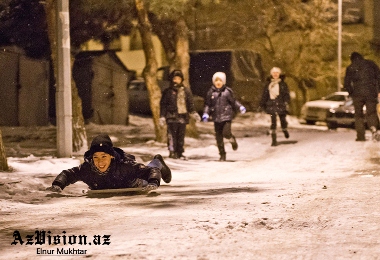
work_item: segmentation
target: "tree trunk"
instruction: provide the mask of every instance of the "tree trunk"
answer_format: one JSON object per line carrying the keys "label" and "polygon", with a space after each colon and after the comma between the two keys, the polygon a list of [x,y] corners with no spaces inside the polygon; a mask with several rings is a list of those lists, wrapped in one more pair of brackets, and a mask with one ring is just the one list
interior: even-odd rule
{"label": "tree trunk", "polygon": [[[188,28],[186,23],[184,17],[180,17],[176,22],[175,27],[175,57],[174,62],[171,66],[171,69],[175,69],[180,68],[184,75],[184,85],[190,89],[189,78],[189,70],[190,62],[189,47],[188,32]],[[190,137],[198,138],[199,134],[196,126],[195,121],[191,116],[190,118],[190,122],[187,126],[186,131],[186,135]],[[193,111],[188,111],[191,112]]]}
{"label": "tree trunk", "polygon": [[[82,107],[81,100],[78,93],[75,83],[71,76],[72,109],[72,117],[73,140],[72,139],[74,153],[80,153],[87,149],[87,138],[82,111]],[[44,5],[46,16],[49,40],[50,44],[51,52],[51,59],[53,63],[54,75],[55,79],[57,79],[57,70],[56,66],[57,62],[57,41],[56,43],[57,34],[56,27],[57,29],[56,16],[56,0],[47,0]],[[71,69],[73,66],[73,58],[71,58]]]}
{"label": "tree trunk", "polygon": [[157,72],[158,66],[152,40],[152,29],[151,24],[148,18],[148,14],[144,0],[135,0],[135,3],[137,11],[139,26],[139,31],[141,35],[146,62],[146,65],[143,71],[143,75],[147,88],[149,92],[150,106],[152,112],[155,130],[156,141],[161,142],[166,142],[166,134],[165,127],[159,127],[160,107],[161,91],[158,85],[156,74]]}
{"label": "tree trunk", "polygon": [[[73,77],[71,77],[71,81],[72,105],[72,113],[73,119],[72,117],[73,140],[73,152],[76,154],[83,154],[87,151],[88,147],[87,139],[87,135],[85,127],[85,123],[82,110],[82,101],[79,96],[77,88]],[[71,59],[71,68],[73,68],[74,58],[72,54]]]}
{"label": "tree trunk", "polygon": [[7,158],[5,153],[5,149],[3,144],[2,133],[0,129],[0,171],[8,171],[9,169],[7,162]]}

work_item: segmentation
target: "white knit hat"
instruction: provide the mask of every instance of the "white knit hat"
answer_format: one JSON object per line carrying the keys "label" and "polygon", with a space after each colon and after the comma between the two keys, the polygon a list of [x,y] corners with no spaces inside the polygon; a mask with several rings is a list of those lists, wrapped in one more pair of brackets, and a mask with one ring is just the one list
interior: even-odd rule
{"label": "white knit hat", "polygon": [[270,71],[270,73],[275,72],[277,72],[281,74],[282,72],[280,68],[278,67],[273,67]]}
{"label": "white knit hat", "polygon": [[218,77],[223,83],[224,84],[226,84],[226,74],[223,72],[217,72],[213,75],[212,80],[213,84]]}

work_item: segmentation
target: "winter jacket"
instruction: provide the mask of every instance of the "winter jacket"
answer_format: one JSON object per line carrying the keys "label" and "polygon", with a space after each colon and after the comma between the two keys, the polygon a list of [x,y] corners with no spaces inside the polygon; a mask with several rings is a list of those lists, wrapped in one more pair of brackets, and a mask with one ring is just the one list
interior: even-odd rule
{"label": "winter jacket", "polygon": [[219,89],[213,85],[208,92],[206,97],[205,104],[204,113],[207,113],[214,122],[219,122],[232,121],[235,115],[235,113],[243,105],[235,99],[232,89],[225,85]]}
{"label": "winter jacket", "polygon": [[288,87],[284,80],[286,76],[282,75],[280,76],[281,80],[279,83],[279,94],[275,99],[271,99],[270,96],[269,89],[269,85],[271,82],[269,78],[267,82],[264,89],[260,103],[260,107],[264,109],[266,113],[271,114],[285,114],[289,111],[287,111],[287,106],[290,101],[290,96]]}
{"label": "winter jacket", "polygon": [[84,156],[85,161],[81,165],[67,170],[63,170],[55,179],[51,185],[56,185],[64,189],[65,187],[78,181],[82,181],[88,185],[91,190],[105,189],[128,188],[133,187],[133,185],[137,178],[146,180],[150,183],[155,183],[159,186],[160,184],[161,174],[159,169],[150,167],[137,163],[134,156],[129,154],[124,153],[124,151],[119,148],[114,147],[115,153],[115,157],[112,161],[109,170],[107,174],[102,175],[98,172],[93,170],[95,166],[92,164],[92,159],[89,155],[89,151],[86,152]]}
{"label": "winter jacket", "polygon": [[352,97],[377,98],[379,92],[380,72],[379,68],[373,61],[365,59],[359,54],[356,58],[352,59],[352,63],[347,67],[344,82],[344,87]]}
{"label": "winter jacket", "polygon": [[165,117],[167,123],[179,122],[189,124],[189,114],[195,111],[192,93],[190,88],[184,87],[185,93],[185,101],[186,105],[187,113],[183,114],[178,114],[177,102],[177,98],[178,90],[175,86],[171,86],[163,91],[160,103],[160,117]]}

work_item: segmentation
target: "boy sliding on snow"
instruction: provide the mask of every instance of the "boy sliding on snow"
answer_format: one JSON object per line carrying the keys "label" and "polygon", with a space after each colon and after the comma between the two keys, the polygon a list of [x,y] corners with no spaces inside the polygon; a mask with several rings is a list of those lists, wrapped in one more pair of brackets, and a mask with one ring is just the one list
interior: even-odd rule
{"label": "boy sliding on snow", "polygon": [[54,180],[51,187],[48,187],[47,190],[57,192],[61,192],[65,187],[78,181],[82,181],[88,185],[91,190],[130,188],[135,188],[140,187],[145,191],[158,189],[161,177],[168,184],[172,179],[171,171],[164,162],[162,156],[158,154],[154,156],[154,158],[147,166],[137,163],[134,156],[126,153],[121,149],[114,146],[109,136],[105,134],[101,134],[94,138],[89,149],[84,155],[84,163],[76,167],[62,171]]}

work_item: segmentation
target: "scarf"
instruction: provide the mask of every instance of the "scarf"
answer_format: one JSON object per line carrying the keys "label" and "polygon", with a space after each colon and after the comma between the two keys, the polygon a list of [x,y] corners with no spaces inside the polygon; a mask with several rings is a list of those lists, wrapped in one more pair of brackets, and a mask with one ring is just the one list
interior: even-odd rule
{"label": "scarf", "polygon": [[183,86],[182,86],[178,88],[177,97],[177,104],[178,114],[183,114],[187,113],[186,103],[185,98],[185,90]]}
{"label": "scarf", "polygon": [[271,79],[271,82],[268,87],[270,96],[270,99],[276,99],[279,95],[280,88],[279,87],[279,82],[281,82],[281,81],[280,77],[279,79]]}

